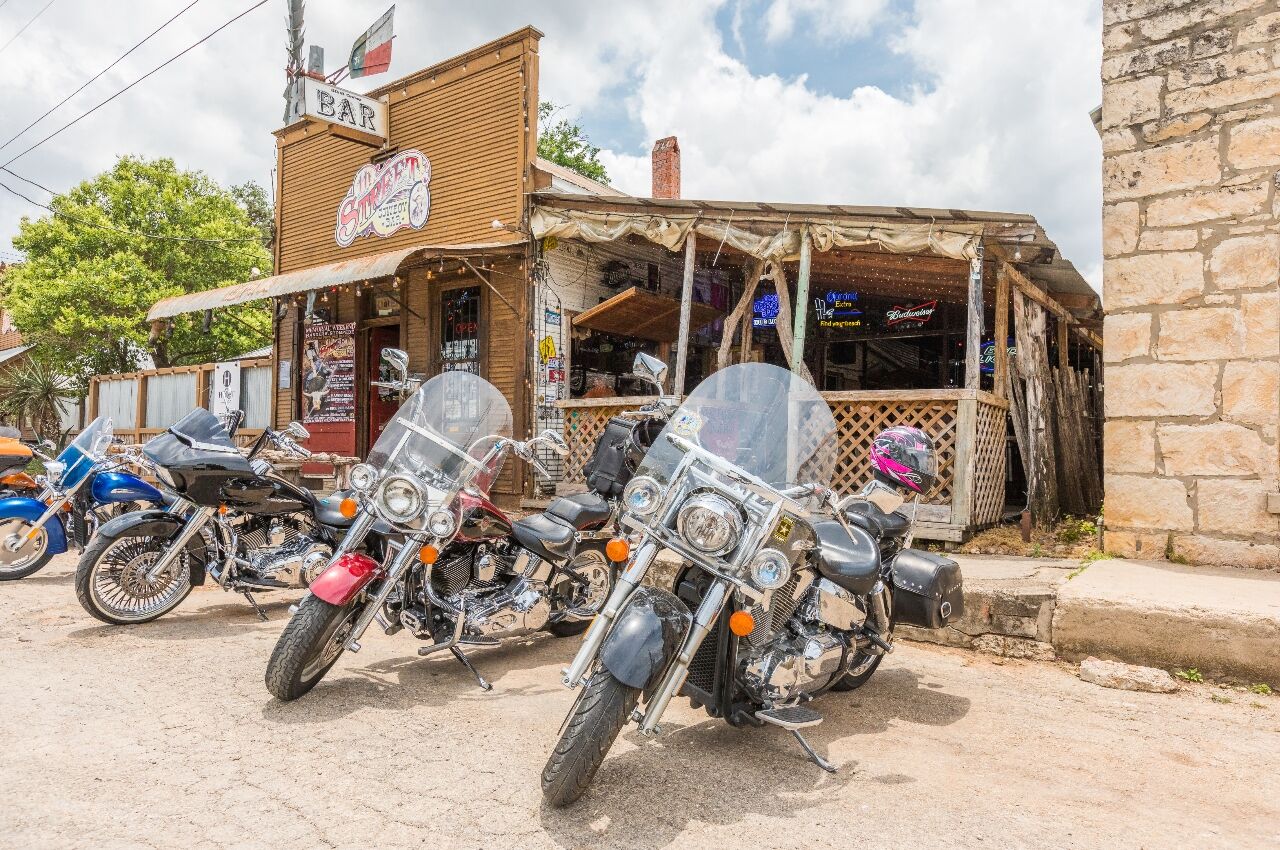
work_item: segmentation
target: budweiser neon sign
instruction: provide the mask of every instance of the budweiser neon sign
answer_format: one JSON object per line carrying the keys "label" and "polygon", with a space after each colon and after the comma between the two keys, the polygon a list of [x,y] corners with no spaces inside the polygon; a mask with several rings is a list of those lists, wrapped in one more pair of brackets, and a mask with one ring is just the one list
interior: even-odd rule
{"label": "budweiser neon sign", "polygon": [[933,300],[909,307],[894,306],[886,311],[886,325],[891,327],[903,324],[924,324],[931,319],[936,309],[937,301]]}
{"label": "budweiser neon sign", "polygon": [[338,208],[335,238],[339,246],[346,247],[362,236],[373,235],[386,237],[405,227],[420,229],[426,224],[430,208],[430,187],[431,167],[428,158],[418,150],[405,150],[381,163],[364,165],[357,171],[350,188]]}

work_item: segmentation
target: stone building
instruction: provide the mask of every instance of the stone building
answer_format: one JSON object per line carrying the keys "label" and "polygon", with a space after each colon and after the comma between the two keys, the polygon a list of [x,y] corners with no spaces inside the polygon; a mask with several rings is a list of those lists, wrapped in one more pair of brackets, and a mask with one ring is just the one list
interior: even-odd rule
{"label": "stone building", "polygon": [[1280,568],[1280,440],[1276,439],[1280,409],[1280,157],[1280,0],[1104,0],[1103,109],[1106,397],[1105,464],[1107,549],[1131,557],[1166,557],[1198,563]]}

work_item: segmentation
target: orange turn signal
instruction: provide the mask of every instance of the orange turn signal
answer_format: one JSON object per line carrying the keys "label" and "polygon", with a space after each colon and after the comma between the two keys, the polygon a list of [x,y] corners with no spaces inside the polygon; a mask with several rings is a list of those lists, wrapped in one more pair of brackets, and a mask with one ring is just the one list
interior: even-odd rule
{"label": "orange turn signal", "polygon": [[62,509],[64,512],[69,513],[72,511],[72,506],[70,502],[64,502]]}
{"label": "orange turn signal", "polygon": [[221,515],[226,515],[229,509],[226,504],[221,504],[218,508],[218,513]]}
{"label": "orange turn signal", "polygon": [[740,610],[733,613],[729,619],[729,627],[731,632],[736,636],[741,637],[745,637],[751,634],[755,628],[755,623],[754,618],[750,612],[744,610]]}
{"label": "orange turn signal", "polygon": [[341,500],[339,506],[339,512],[342,517],[349,519],[353,518],[357,515],[359,507],[358,503],[355,499],[347,497]]}
{"label": "orange turn signal", "polygon": [[440,552],[438,548],[429,544],[423,546],[419,552],[419,559],[423,564],[430,565],[435,563],[439,556]]}
{"label": "orange turn signal", "polygon": [[605,552],[610,560],[616,562],[624,562],[628,559],[630,550],[628,542],[623,538],[613,538],[606,543]]}

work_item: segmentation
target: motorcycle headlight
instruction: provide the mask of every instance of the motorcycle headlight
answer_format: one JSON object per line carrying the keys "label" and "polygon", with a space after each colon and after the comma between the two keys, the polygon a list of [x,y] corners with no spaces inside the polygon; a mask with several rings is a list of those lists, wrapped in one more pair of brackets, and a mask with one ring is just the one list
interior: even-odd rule
{"label": "motorcycle headlight", "polygon": [[694,548],[709,555],[721,555],[733,549],[738,543],[742,530],[742,519],[735,507],[722,497],[714,494],[693,495],[681,508],[677,516],[677,528],[683,539]]}
{"label": "motorcycle headlight", "polygon": [[760,551],[753,559],[750,566],[752,580],[760,589],[771,590],[776,589],[786,584],[791,575],[791,565],[787,557],[781,551],[766,548]]}
{"label": "motorcycle headlight", "polygon": [[59,461],[47,461],[44,465],[48,481],[52,484],[57,484],[61,479],[65,471],[66,464]]}
{"label": "motorcycle headlight", "polygon": [[400,523],[406,523],[418,517],[425,504],[425,494],[419,484],[407,475],[394,475],[384,481],[378,491],[377,502],[380,509],[390,520]]}
{"label": "motorcycle headlight", "polygon": [[646,516],[653,513],[658,507],[662,493],[662,488],[656,480],[647,476],[636,476],[628,483],[623,492],[623,500],[624,510],[638,516]]}
{"label": "motorcycle headlight", "polygon": [[352,467],[349,473],[349,482],[354,489],[363,493],[371,490],[376,483],[378,472],[371,464],[361,463]]}
{"label": "motorcycle headlight", "polygon": [[457,524],[453,511],[447,508],[440,508],[431,513],[427,521],[427,527],[430,533],[440,538],[446,538],[451,537],[455,530]]}

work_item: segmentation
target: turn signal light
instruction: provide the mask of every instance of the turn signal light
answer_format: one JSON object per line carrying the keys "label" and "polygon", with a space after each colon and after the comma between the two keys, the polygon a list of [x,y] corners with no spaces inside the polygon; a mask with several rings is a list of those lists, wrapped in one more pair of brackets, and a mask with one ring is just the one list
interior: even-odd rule
{"label": "turn signal light", "polygon": [[221,504],[218,508],[218,513],[225,516],[228,512],[228,508],[226,504]]}
{"label": "turn signal light", "polygon": [[438,548],[429,544],[423,546],[419,552],[419,559],[423,564],[430,565],[434,564],[438,559],[440,552]]}
{"label": "turn signal light", "polygon": [[72,506],[70,502],[64,502],[62,506],[62,510],[67,513],[70,513],[72,510]]}
{"label": "turn signal light", "polygon": [[735,636],[742,637],[748,636],[755,630],[755,623],[754,618],[750,612],[744,610],[740,610],[733,613],[729,619],[729,626],[730,630]]}
{"label": "turn signal light", "polygon": [[341,500],[339,506],[339,512],[341,516],[348,519],[352,519],[357,515],[359,506],[356,500],[349,497]]}
{"label": "turn signal light", "polygon": [[606,543],[605,552],[610,560],[616,562],[624,562],[628,559],[630,550],[628,542],[623,538],[613,538]]}

